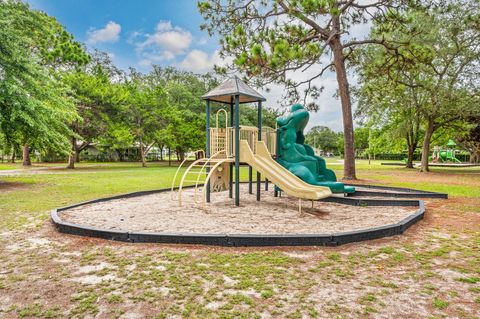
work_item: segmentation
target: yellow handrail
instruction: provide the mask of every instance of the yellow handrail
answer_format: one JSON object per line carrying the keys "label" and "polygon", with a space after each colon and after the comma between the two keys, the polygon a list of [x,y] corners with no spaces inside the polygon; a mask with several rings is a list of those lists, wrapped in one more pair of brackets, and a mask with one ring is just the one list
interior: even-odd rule
{"label": "yellow handrail", "polygon": [[[205,162],[201,169],[199,175],[198,173],[197,179],[195,185],[194,197],[194,201],[196,202],[196,198],[198,183],[200,179],[201,173],[205,168],[207,164],[208,164],[210,160],[214,158],[218,155],[225,152],[225,150],[221,150],[213,155],[208,159]],[[203,186],[206,187],[207,185]]]}
{"label": "yellow handrail", "polygon": [[224,109],[219,109],[216,113],[216,128],[218,128],[218,117],[220,112],[224,112],[225,116],[225,128],[229,127],[228,126],[228,114],[226,110]]}
{"label": "yellow handrail", "polygon": [[[180,170],[183,165],[188,159],[189,155],[188,155],[184,157],[184,159],[178,167],[175,174],[172,182],[171,191],[171,199],[174,200],[174,192],[175,182],[178,174]],[[206,157],[205,156],[205,154],[204,150],[200,149],[193,152],[194,156],[195,155],[202,153],[202,158]]]}
{"label": "yellow handrail", "polygon": [[[235,129],[232,127],[221,128],[215,127],[210,130],[211,149],[213,153],[224,149],[227,158],[234,156]],[[253,126],[240,126],[240,140],[247,140],[249,145],[254,153],[256,149],[256,142],[258,139],[258,128]],[[267,145],[268,149],[272,155],[276,154],[276,130],[270,127],[264,127],[262,130],[262,139]]]}
{"label": "yellow handrail", "polygon": [[[198,163],[202,161],[202,160],[205,161],[205,164],[203,164],[202,168],[198,174],[200,175],[203,169],[210,160],[219,154],[223,152],[223,150],[216,153],[209,158],[207,159],[200,159],[192,163],[187,169],[183,175],[178,189],[179,196],[178,197],[179,204],[180,208],[182,205],[182,194],[183,184],[185,180],[185,179],[192,167],[193,167]],[[197,184],[195,187],[195,191],[196,193]]]}

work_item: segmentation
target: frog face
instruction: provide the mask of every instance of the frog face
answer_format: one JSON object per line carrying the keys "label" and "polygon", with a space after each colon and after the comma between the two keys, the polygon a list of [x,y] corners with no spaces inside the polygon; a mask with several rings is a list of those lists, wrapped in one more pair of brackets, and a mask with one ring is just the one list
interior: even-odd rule
{"label": "frog face", "polygon": [[309,120],[309,114],[301,104],[293,104],[289,114],[283,117],[277,118],[277,122],[279,126],[284,126],[288,125],[290,127],[294,127],[298,131],[302,132],[306,126]]}
{"label": "frog face", "polygon": [[291,119],[289,125],[295,127],[297,131],[298,132],[303,132],[304,129],[308,123],[309,119],[309,112],[305,110],[303,106],[299,104],[296,104],[291,107],[291,112],[289,116]]}

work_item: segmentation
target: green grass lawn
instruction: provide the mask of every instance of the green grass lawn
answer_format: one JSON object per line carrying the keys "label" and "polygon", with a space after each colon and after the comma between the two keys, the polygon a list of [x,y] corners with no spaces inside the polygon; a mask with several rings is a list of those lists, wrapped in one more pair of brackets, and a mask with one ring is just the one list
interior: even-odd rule
{"label": "green grass lawn", "polygon": [[[53,208],[67,205],[91,199],[136,191],[166,188],[170,187],[177,168],[178,163],[174,163],[170,168],[167,163],[149,163],[148,168],[143,168],[137,163],[81,163],[73,170],[55,168],[41,174],[28,174],[24,176],[0,177],[0,182],[4,184],[4,190],[0,194],[0,213],[3,217],[0,221],[0,226],[11,228],[15,226],[31,223],[33,216],[38,216],[41,222],[48,216],[47,211]],[[480,179],[480,168],[437,169],[433,168],[432,173],[425,175],[415,170],[394,166],[382,166],[380,161],[372,161],[370,165],[365,161],[357,161],[358,178],[362,179],[373,180],[381,183],[395,186],[415,188],[432,191],[443,192],[453,196],[480,197],[480,188],[478,183],[466,184],[461,181]],[[328,166],[336,171],[337,176],[342,176],[343,164]],[[247,167],[241,167],[242,180],[247,180]],[[421,181],[428,175],[432,181]],[[181,179],[182,169],[177,177],[177,181]],[[47,165],[58,167],[59,163]],[[9,191],[7,186],[11,187],[14,191]]]}
{"label": "green grass lawn", "polygon": [[18,169],[22,167],[21,164],[15,163],[14,164],[10,163],[0,163],[0,171],[3,170],[9,170]]}
{"label": "green grass lawn", "polygon": [[[176,166],[169,167],[164,163],[150,163],[148,168],[141,168],[138,163],[80,163],[75,170],[52,168],[38,172],[31,170],[20,176],[0,176],[0,318],[137,318],[417,318],[478,318],[480,311],[480,168],[444,169],[433,168],[429,175],[401,167],[380,165],[381,161],[357,161],[358,182],[409,187],[450,193],[450,200],[428,200],[427,205],[427,219],[410,229],[403,235],[385,239],[336,247],[286,248],[218,248],[195,246],[124,244],[101,240],[86,239],[57,233],[48,223],[49,209],[100,197],[136,191],[170,187]],[[342,176],[342,165],[336,159],[329,159],[329,167],[335,170],[338,176]],[[242,167],[242,179],[247,180],[247,169]]]}
{"label": "green grass lawn", "polygon": [[[0,176],[0,188],[3,184],[3,190],[0,194],[0,228],[5,227],[10,228],[34,222],[41,222],[48,217],[48,210],[59,207],[96,198],[143,190],[153,190],[171,187],[173,178],[177,170],[178,162],[169,167],[167,163],[149,163],[147,168],[143,168],[137,163],[80,163],[75,170],[61,169],[55,169],[39,174],[28,174],[24,176]],[[248,171],[247,167],[241,167],[242,180],[248,180]],[[184,168],[177,175],[177,186],[181,178]]]}

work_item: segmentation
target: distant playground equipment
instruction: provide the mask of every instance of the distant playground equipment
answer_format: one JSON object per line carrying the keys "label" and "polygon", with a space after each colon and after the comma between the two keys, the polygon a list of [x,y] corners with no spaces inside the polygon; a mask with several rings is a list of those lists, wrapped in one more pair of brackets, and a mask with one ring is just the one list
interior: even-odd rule
{"label": "distant playground equipment", "polygon": [[451,162],[456,163],[460,163],[462,162],[455,157],[456,149],[455,151],[456,143],[452,140],[450,139],[447,144],[445,149],[443,149],[439,147],[438,146],[434,147],[433,153],[431,157],[429,157],[429,161],[433,162],[434,163],[446,163]]}
{"label": "distant playground equipment", "polygon": [[[432,156],[429,156],[429,160],[430,166],[444,167],[469,167],[478,166],[478,164],[461,162],[455,155],[457,151],[455,148],[457,145],[454,141],[450,139],[444,148],[435,145],[433,151]],[[383,165],[397,165],[402,166],[407,164],[407,158],[403,158],[401,163],[394,163],[390,162],[386,163],[380,163]],[[414,165],[416,166],[420,166],[420,162]]]}

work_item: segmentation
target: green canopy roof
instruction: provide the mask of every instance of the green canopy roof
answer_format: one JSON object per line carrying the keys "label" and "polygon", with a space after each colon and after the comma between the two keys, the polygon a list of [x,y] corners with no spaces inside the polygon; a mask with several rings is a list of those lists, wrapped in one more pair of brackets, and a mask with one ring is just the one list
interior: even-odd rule
{"label": "green canopy roof", "polygon": [[450,139],[447,144],[447,146],[456,146],[457,145],[454,141]]}

